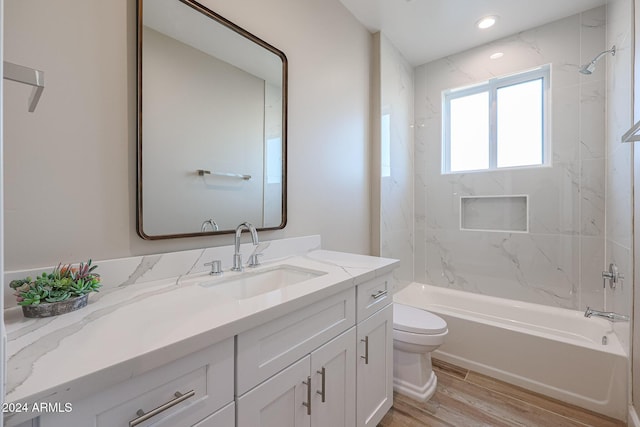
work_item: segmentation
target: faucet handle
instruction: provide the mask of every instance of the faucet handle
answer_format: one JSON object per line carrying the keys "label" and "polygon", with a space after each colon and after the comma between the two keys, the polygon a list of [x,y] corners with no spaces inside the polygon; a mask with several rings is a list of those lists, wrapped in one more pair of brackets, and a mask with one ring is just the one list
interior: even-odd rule
{"label": "faucet handle", "polygon": [[222,267],[221,264],[221,260],[214,260],[212,261],[203,265],[207,266],[211,266],[211,270],[209,274],[212,275],[222,275],[223,273]]}
{"label": "faucet handle", "polygon": [[606,288],[606,281],[609,280],[609,285],[611,289],[615,289],[618,282],[622,282],[624,278],[623,274],[619,272],[617,265],[613,263],[610,263],[608,271],[602,271],[603,284],[603,288]]}
{"label": "faucet handle", "polygon": [[263,256],[265,254],[261,253],[255,253],[251,255],[250,254],[249,260],[247,265],[250,267],[256,267],[260,265],[259,256]]}
{"label": "faucet handle", "polygon": [[256,267],[260,265],[259,256],[263,256],[265,254],[261,253],[270,246],[270,242],[261,242],[263,243],[259,243],[254,246],[254,250],[251,255],[250,254],[249,260],[247,265],[250,267]]}

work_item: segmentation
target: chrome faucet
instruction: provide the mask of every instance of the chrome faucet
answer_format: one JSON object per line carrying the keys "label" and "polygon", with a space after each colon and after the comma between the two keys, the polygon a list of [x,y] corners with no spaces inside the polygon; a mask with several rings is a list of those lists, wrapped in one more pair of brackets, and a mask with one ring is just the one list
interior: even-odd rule
{"label": "chrome faucet", "polygon": [[212,231],[219,231],[219,227],[217,223],[212,219],[208,219],[203,222],[201,228],[201,232],[205,232],[207,228],[207,225],[211,226]]}
{"label": "chrome faucet", "polygon": [[250,222],[244,222],[237,226],[235,233],[235,243],[233,259],[233,264],[232,271],[243,271],[242,259],[242,255],[240,252],[240,239],[243,229],[247,229],[251,234],[253,246],[257,246],[259,243],[258,235],[255,228]]}
{"label": "chrome faucet", "polygon": [[629,316],[627,315],[618,314],[613,312],[605,312],[594,310],[589,307],[585,310],[584,316],[589,318],[593,316],[604,318],[612,322],[629,321]]}

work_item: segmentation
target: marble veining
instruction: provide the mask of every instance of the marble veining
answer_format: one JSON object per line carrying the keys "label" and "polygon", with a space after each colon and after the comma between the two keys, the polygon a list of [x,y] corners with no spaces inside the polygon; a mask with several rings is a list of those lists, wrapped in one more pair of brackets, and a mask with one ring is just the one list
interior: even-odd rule
{"label": "marble veining", "polygon": [[[396,260],[327,251],[316,248],[321,244],[318,235],[310,237],[271,241],[264,257],[263,269],[282,263],[303,268],[322,271],[326,274],[295,285],[238,302],[197,284],[199,280],[223,280],[210,277],[203,261],[215,257],[226,258],[234,252],[231,246],[98,262],[104,285],[99,293],[90,295],[87,308],[53,318],[37,319],[23,318],[19,307],[5,309],[5,320],[8,336],[7,354],[8,358],[7,401],[33,403],[48,398],[69,402],[179,358],[332,294],[392,271],[399,264]],[[242,273],[225,271],[225,279]],[[8,276],[19,277],[26,272],[10,272]],[[251,244],[241,247],[246,252],[252,250]],[[226,271],[230,267],[223,262]]]}
{"label": "marble veining", "polygon": [[414,148],[413,140],[414,126],[414,83],[413,69],[384,35],[380,33],[380,67],[382,116],[387,115],[389,120],[389,163],[388,176],[381,176],[380,187],[380,254],[386,257],[402,259],[403,263],[394,273],[397,279],[405,284],[413,281],[414,272],[413,265],[413,254],[414,214],[413,210]]}
{"label": "marble veining", "polygon": [[[619,270],[630,281],[621,283],[614,290],[607,286],[605,292],[604,305],[605,309],[625,314],[632,314],[633,293],[631,284],[633,279],[632,257],[633,207],[631,202],[633,191],[632,185],[633,169],[632,144],[620,144],[620,136],[630,128],[634,121],[633,113],[629,107],[632,103],[633,85],[633,20],[628,18],[633,15],[633,2],[629,0],[613,0],[607,4],[607,46],[616,45],[616,57],[608,57],[606,63],[601,68],[606,74],[607,119],[608,123],[606,134],[606,240],[605,245],[606,261],[603,270],[612,262],[618,266]],[[620,322],[613,325],[614,329],[626,348],[629,349],[630,335],[628,322]]]}
{"label": "marble veining", "polygon": [[135,283],[143,276],[152,269],[162,259],[161,255],[156,255],[152,256],[148,256],[142,257],[140,264],[136,268],[131,274],[125,281],[118,285],[118,287],[122,287],[130,285]]}
{"label": "marble veining", "polygon": [[[604,243],[605,227],[605,114],[606,92],[604,67],[600,65],[591,77],[577,72],[582,63],[601,51],[607,43],[606,7],[602,6],[524,32],[417,67],[415,71],[416,105],[415,115],[423,125],[415,132],[415,280],[500,297],[581,310],[598,297],[594,276],[604,263],[605,252],[594,249],[598,241]],[[552,70],[551,165],[540,167],[484,172],[441,174],[441,91],[533,68],[550,63]],[[460,197],[504,196],[529,195],[529,228],[527,233],[469,231],[460,229]],[[497,51],[505,53],[500,60],[491,60],[488,56]]]}

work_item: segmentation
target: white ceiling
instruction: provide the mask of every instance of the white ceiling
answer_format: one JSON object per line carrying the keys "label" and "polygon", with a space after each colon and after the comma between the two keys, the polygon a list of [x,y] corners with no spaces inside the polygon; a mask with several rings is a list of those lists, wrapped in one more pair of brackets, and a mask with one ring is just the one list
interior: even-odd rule
{"label": "white ceiling", "polygon": [[[372,32],[381,31],[412,65],[416,66],[456,53],[565,17],[605,4],[607,0],[340,0],[353,15]],[[480,18],[487,15],[498,15],[499,19],[495,26],[487,30],[478,30],[475,25]]]}

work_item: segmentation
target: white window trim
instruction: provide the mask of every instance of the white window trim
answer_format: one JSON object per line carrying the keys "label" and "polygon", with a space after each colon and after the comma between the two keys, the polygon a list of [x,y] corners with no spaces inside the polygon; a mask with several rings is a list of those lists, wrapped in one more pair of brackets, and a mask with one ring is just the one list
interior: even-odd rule
{"label": "white window trim", "polygon": [[[550,117],[551,95],[550,87],[551,65],[547,64],[538,68],[507,76],[494,78],[482,83],[467,87],[446,90],[442,92],[442,174],[449,174],[530,168],[550,166],[551,162],[551,135]],[[497,112],[496,95],[499,88],[505,87],[542,78],[543,84],[542,104],[543,108],[542,155],[542,163],[538,165],[528,165],[509,167],[497,167]],[[456,171],[451,171],[450,144],[450,103],[452,99],[473,95],[481,92],[487,92],[489,96],[489,167],[485,169]]]}

